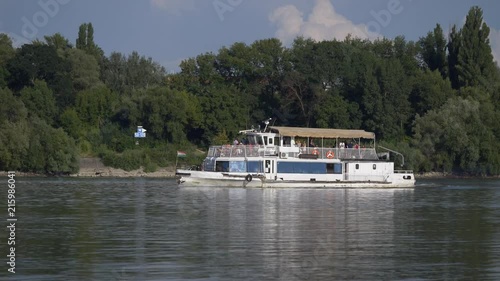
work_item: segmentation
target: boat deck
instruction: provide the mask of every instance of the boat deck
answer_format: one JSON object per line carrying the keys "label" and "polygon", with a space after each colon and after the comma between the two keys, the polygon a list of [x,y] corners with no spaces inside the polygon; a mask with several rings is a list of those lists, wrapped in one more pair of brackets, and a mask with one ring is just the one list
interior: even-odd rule
{"label": "boat deck", "polygon": [[223,157],[232,158],[243,157],[247,158],[254,157],[261,157],[278,156],[281,158],[301,158],[313,156],[314,158],[321,159],[347,159],[370,160],[377,160],[379,159],[374,148],[332,148],[310,147],[291,147],[269,146],[245,145],[227,145],[223,146],[214,146],[210,147],[207,157]]}

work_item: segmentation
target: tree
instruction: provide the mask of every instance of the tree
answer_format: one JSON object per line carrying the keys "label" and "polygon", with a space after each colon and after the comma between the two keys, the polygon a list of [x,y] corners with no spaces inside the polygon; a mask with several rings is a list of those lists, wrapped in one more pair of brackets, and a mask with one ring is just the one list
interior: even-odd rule
{"label": "tree", "polygon": [[55,48],[57,50],[64,50],[73,48],[72,44],[69,41],[69,40],[59,33],[55,33],[54,35],[50,36],[44,36],[44,38],[47,44],[48,45]]}
{"label": "tree", "polygon": [[111,117],[118,100],[117,95],[104,85],[98,87],[80,92],[77,95],[75,108],[78,113],[80,119],[93,127],[100,127],[105,121]]}
{"label": "tree", "polygon": [[69,76],[71,65],[63,59],[59,57],[55,48],[44,44],[40,45],[26,44],[21,47],[13,58],[8,63],[7,68],[10,74],[9,81],[9,88],[15,91],[19,91],[25,87],[33,87],[36,80],[44,80],[55,95],[56,101],[59,107],[63,108],[73,103],[74,98],[72,90],[72,82]]}
{"label": "tree", "polygon": [[104,83],[115,92],[124,95],[124,94],[131,95],[133,91],[141,89],[153,88],[164,85],[165,81],[166,72],[165,68],[161,66],[150,58],[143,57],[134,51],[128,57],[119,53],[114,52],[104,61],[102,75]]}
{"label": "tree", "polygon": [[423,117],[417,117],[414,132],[414,143],[428,159],[427,165],[430,170],[450,172],[463,172],[473,174],[486,174],[494,171],[498,172],[498,162],[496,167],[489,167],[485,165],[489,159],[499,159],[498,154],[498,146],[491,131],[484,123],[481,119],[480,103],[471,99],[453,98],[448,101],[443,107],[437,110],[431,110],[428,114]]}
{"label": "tree", "polygon": [[76,140],[77,140],[84,135],[84,126],[78,115],[77,111],[73,108],[68,108],[61,114],[60,119],[60,123],[62,127],[68,135]]}
{"label": "tree", "polygon": [[0,33],[0,88],[3,88],[7,86],[7,79],[9,75],[9,73],[6,67],[7,66],[7,62],[15,55],[15,51],[12,45],[12,41],[11,40],[6,34]]}
{"label": "tree", "polygon": [[55,174],[63,174],[76,173],[78,170],[78,150],[76,146],[75,141],[66,134],[62,128],[55,129],[46,124],[44,121],[37,118],[31,120],[32,127],[29,140],[28,157],[24,158],[23,169],[40,173]]}
{"label": "tree", "polygon": [[443,79],[440,72],[438,70],[432,71],[426,69],[422,72],[418,73],[415,77],[413,77],[411,82],[412,86],[410,98],[412,108],[414,113],[423,116],[430,110],[437,110],[450,98],[455,95],[455,93],[451,86],[449,79]]}
{"label": "tree", "polygon": [[103,60],[104,56],[104,52],[99,46],[95,44],[94,39],[94,31],[92,23],[84,23],[80,25],[77,39],[76,40],[76,48],[84,51],[88,54],[94,56],[100,64]]}
{"label": "tree", "polygon": [[63,54],[64,57],[71,65],[70,77],[73,82],[74,92],[78,92],[103,85],[99,78],[100,72],[99,64],[98,63],[94,56],[90,55],[79,49],[66,49]]}
{"label": "tree", "polygon": [[423,59],[427,66],[431,71],[438,70],[442,76],[444,78],[448,77],[448,68],[446,51],[447,46],[447,42],[444,36],[443,30],[438,23],[433,31],[434,32],[429,32],[426,37],[420,39],[419,42],[421,49],[421,54]]}
{"label": "tree", "polygon": [[144,119],[142,123],[145,127],[149,129],[152,136],[157,139],[162,140],[166,140],[171,143],[179,144],[183,144],[187,142],[187,138],[188,130],[200,127],[202,120],[200,113],[200,108],[196,98],[192,95],[186,92],[182,92],[168,89],[163,87],[147,90],[143,103]]}
{"label": "tree", "polygon": [[459,79],[459,75],[457,67],[458,63],[458,58],[460,50],[461,44],[461,34],[457,29],[455,25],[454,25],[449,35],[449,41],[447,46],[448,50],[448,63],[449,77],[453,88],[457,90],[460,86]]}
{"label": "tree", "polygon": [[490,29],[483,19],[482,9],[476,6],[471,8],[466,18],[466,21],[462,29],[457,34],[455,26],[450,35],[450,41],[448,45],[450,68],[450,78],[454,87],[457,88],[467,86],[487,86],[489,81],[496,72],[496,67],[494,63],[489,40]]}
{"label": "tree", "polygon": [[6,171],[9,170],[18,170],[22,168],[22,162],[27,154],[29,135],[29,128],[27,120],[27,112],[22,102],[15,97],[9,89],[0,89],[0,98],[2,101],[0,104],[0,170]]}
{"label": "tree", "polygon": [[54,120],[56,116],[58,111],[53,93],[48,87],[46,81],[36,80],[34,83],[33,87],[25,87],[20,93],[20,97],[27,109],[29,114],[32,116],[37,116],[41,119],[45,121],[48,125],[54,124]]}
{"label": "tree", "polygon": [[389,59],[380,61],[373,74],[369,72],[367,74],[365,88],[367,92],[363,94],[363,107],[365,110],[365,124],[367,128],[375,132],[382,138],[389,138],[387,139],[399,138],[405,135],[407,126],[408,126],[411,114],[411,109],[409,100],[411,89],[403,68],[399,61],[395,59]]}
{"label": "tree", "polygon": [[324,128],[333,128],[356,129],[361,128],[361,113],[358,104],[354,103],[350,103],[341,96],[336,89],[324,91],[320,95],[319,101],[315,110],[315,127]]}

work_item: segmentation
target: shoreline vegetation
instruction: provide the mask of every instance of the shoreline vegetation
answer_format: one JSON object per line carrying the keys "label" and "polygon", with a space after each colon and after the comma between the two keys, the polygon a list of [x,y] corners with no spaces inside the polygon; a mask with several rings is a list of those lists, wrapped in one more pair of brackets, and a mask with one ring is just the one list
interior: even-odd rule
{"label": "shoreline vegetation", "polygon": [[[215,145],[225,145],[240,137],[239,130],[261,127],[262,121],[271,117],[275,126],[319,128],[360,129],[375,133],[378,144],[403,154],[405,159],[391,155],[397,167],[415,172],[419,178],[434,177],[460,177],[467,178],[500,175],[500,98],[500,67],[493,57],[489,39],[490,29],[483,18],[482,8],[475,6],[470,9],[463,26],[453,26],[448,32],[438,25],[416,41],[408,40],[403,36],[370,40],[348,36],[343,40],[336,39],[319,41],[298,36],[289,47],[276,38],[261,39],[249,44],[241,42],[182,60],[179,73],[170,73],[158,63],[136,52],[127,55],[115,51],[107,56],[94,39],[94,28],[90,22],[80,25],[75,45],[59,32],[17,47],[7,34],[0,34],[0,171],[25,171],[40,175],[108,176],[125,177],[150,176],[173,177],[177,151],[187,151],[182,163],[188,165],[199,165],[205,156],[195,150]],[[78,160],[97,156],[106,167],[90,163],[88,168]]]}

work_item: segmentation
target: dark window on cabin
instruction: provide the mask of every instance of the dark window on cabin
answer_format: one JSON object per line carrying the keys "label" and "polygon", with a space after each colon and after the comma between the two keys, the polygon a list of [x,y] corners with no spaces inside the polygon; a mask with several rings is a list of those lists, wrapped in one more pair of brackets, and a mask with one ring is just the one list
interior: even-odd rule
{"label": "dark window on cabin", "polygon": [[274,140],[274,145],[277,146],[279,145],[279,137],[275,137]]}
{"label": "dark window on cabin", "polygon": [[228,172],[229,170],[229,161],[217,161],[216,164],[216,171],[219,172]]}
{"label": "dark window on cabin", "polygon": [[326,166],[327,170],[327,174],[333,174],[334,172],[334,164],[332,163],[327,163]]}
{"label": "dark window on cabin", "polygon": [[340,163],[330,163],[326,164],[327,169],[327,173],[330,174],[342,174],[342,164]]}
{"label": "dark window on cabin", "polygon": [[377,167],[376,164],[373,164],[373,170],[376,170]]}
{"label": "dark window on cabin", "polygon": [[313,174],[324,174],[327,172],[326,165],[325,163],[319,163],[297,162],[278,162],[278,173],[290,173]]}
{"label": "dark window on cabin", "polygon": [[266,136],[262,137],[264,138],[264,145],[268,145],[268,137]]}
{"label": "dark window on cabin", "polygon": [[359,164],[356,164],[355,168],[357,169],[355,170],[359,170]]}
{"label": "dark window on cabin", "polygon": [[262,165],[262,161],[251,161],[247,162],[247,172],[252,173],[261,173],[263,172]]}
{"label": "dark window on cabin", "polygon": [[292,146],[291,145],[291,137],[283,137],[283,146],[288,147]]}

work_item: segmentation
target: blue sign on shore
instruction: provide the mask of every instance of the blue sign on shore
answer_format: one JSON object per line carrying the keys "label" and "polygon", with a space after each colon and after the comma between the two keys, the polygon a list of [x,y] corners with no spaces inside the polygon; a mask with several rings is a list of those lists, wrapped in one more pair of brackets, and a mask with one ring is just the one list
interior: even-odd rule
{"label": "blue sign on shore", "polygon": [[137,129],[138,130],[134,133],[134,137],[137,138],[145,138],[146,136],[146,128],[145,130],[142,126],[138,126]]}

